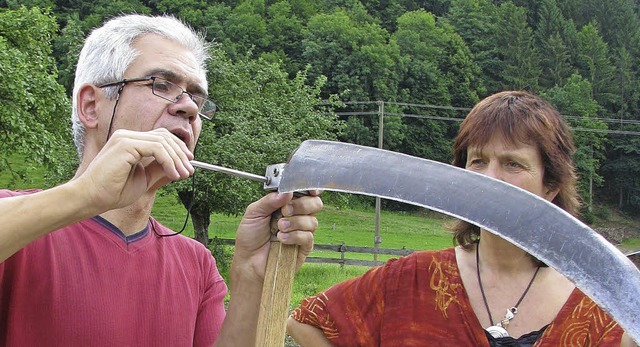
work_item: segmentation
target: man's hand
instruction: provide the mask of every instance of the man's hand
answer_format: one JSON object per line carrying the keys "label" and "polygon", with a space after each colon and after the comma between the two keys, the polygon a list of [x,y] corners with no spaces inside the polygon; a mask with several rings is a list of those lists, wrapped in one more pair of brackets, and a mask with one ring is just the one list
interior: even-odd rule
{"label": "man's hand", "polygon": [[255,337],[262,290],[270,245],[271,232],[270,224],[273,213],[279,209],[283,215],[278,221],[278,238],[282,243],[299,245],[297,268],[301,266],[307,256],[313,249],[313,236],[318,224],[315,214],[321,210],[323,206],[318,191],[311,191],[310,195],[292,199],[293,193],[282,194],[271,193],[250,205],[247,209],[236,233],[236,243],[234,255],[231,267],[231,296],[226,317],[223,326],[216,342],[216,346],[255,346]]}
{"label": "man's hand", "polygon": [[241,276],[261,284],[263,280],[269,251],[270,231],[270,223],[273,213],[280,209],[283,217],[278,220],[278,239],[284,244],[295,244],[300,246],[296,267],[299,268],[313,248],[313,235],[318,225],[315,215],[322,209],[323,204],[319,196],[320,192],[313,191],[307,196],[292,199],[293,193],[280,194],[271,193],[250,205],[247,209],[236,233],[236,243],[232,268],[232,286],[234,275]]}
{"label": "man's hand", "polygon": [[96,206],[100,212],[129,205],[146,193],[151,192],[172,181],[184,179],[193,174],[194,169],[189,162],[194,156],[184,143],[164,128],[146,132],[140,132],[124,130],[117,130],[84,171],[74,180],[82,187],[80,191],[89,195],[90,202]]}
{"label": "man's hand", "polygon": [[[122,130],[116,131],[107,143],[85,168],[79,171],[74,179],[64,184],[38,193],[0,199],[0,211],[12,211],[0,215],[0,223],[3,227],[0,231],[0,263],[36,238],[65,226],[110,210],[127,206],[133,203],[145,194],[150,193],[168,182],[189,177],[195,171],[189,162],[194,156],[184,143],[165,129],[158,129],[148,132],[138,132]],[[92,158],[86,157],[87,162]]]}

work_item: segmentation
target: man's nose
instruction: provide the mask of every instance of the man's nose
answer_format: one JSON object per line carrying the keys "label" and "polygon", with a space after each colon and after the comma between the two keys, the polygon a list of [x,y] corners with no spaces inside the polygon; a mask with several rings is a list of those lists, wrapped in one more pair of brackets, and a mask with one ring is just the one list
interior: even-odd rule
{"label": "man's nose", "polygon": [[181,95],[177,97],[176,102],[171,106],[174,106],[174,112],[176,115],[189,118],[190,122],[198,117],[199,107],[187,92],[183,91]]}

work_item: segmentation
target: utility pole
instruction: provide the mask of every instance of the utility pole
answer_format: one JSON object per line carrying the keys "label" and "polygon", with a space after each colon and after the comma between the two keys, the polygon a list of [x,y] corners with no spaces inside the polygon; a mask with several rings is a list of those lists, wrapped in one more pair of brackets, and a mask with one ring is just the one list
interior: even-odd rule
{"label": "utility pole", "polygon": [[[378,253],[379,245],[382,241],[380,234],[380,217],[381,201],[380,197],[376,197],[375,204],[375,226],[374,249],[374,261],[378,261]],[[384,120],[384,101],[378,101],[379,128],[378,137],[378,148],[383,149]]]}

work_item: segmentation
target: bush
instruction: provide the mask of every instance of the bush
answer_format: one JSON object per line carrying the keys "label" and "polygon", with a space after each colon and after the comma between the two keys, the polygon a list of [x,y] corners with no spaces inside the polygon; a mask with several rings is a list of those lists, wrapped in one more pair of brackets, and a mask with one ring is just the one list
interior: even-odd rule
{"label": "bush", "polygon": [[589,225],[593,224],[596,220],[597,219],[595,214],[593,212],[586,208],[584,208],[581,212],[581,217],[580,219],[585,223]]}
{"label": "bush", "polygon": [[208,246],[208,247],[216,261],[217,267],[220,273],[225,280],[226,283],[230,283],[229,281],[230,275],[229,273],[233,255],[233,250],[232,246],[227,246],[222,243],[220,237],[219,239],[216,235],[211,241]]}
{"label": "bush", "polygon": [[606,207],[602,206],[598,206],[594,208],[593,212],[596,217],[602,220],[609,220],[611,215],[611,214],[610,210]]}

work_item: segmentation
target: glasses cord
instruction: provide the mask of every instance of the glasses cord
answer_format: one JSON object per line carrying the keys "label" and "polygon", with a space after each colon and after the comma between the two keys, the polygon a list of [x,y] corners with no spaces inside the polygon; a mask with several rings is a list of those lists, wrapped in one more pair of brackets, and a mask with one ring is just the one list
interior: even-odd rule
{"label": "glasses cord", "polygon": [[121,93],[125,86],[125,83],[121,83],[123,84],[118,88],[116,96],[116,98],[111,118],[110,119],[109,126],[107,134],[105,141],[105,143],[109,140],[111,133],[112,128],[116,110],[117,106],[118,105]]}
{"label": "glasses cord", "polygon": [[[160,234],[156,229],[152,220],[152,216],[149,216],[149,223],[156,236],[161,237],[168,237],[178,235],[182,233],[185,229],[188,223],[189,218],[191,209],[192,209],[195,198],[196,182],[195,171],[192,177],[191,197],[183,225],[180,231],[169,234]],[[109,139],[110,137],[116,110],[120,97],[122,91],[126,83],[122,83],[122,85],[117,89],[116,99],[110,120],[106,139],[105,144]],[[194,150],[194,157],[197,147],[197,141]]]}
{"label": "glasses cord", "polygon": [[157,231],[151,218],[151,215],[149,218],[149,222],[156,236],[161,237],[169,237],[178,235],[182,233],[185,229],[188,223],[189,218],[191,209],[193,207],[193,203],[195,199],[195,193],[196,189],[195,180],[195,172],[192,176],[192,181],[191,196],[189,204],[183,225],[180,231],[169,234],[161,234]]}

